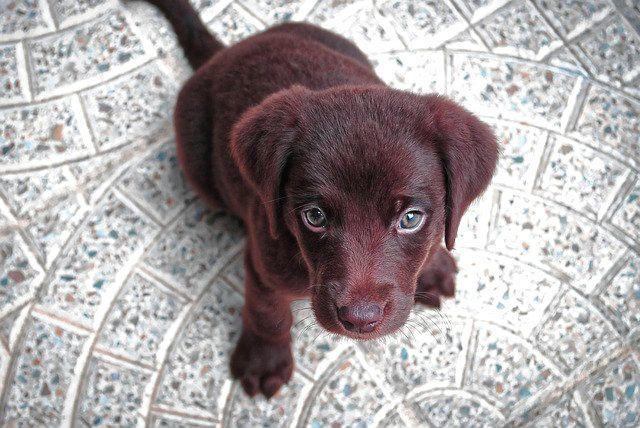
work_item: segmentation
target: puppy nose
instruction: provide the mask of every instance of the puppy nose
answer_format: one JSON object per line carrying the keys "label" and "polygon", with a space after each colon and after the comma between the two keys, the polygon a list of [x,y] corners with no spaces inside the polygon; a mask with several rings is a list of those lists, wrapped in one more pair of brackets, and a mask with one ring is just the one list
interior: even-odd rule
{"label": "puppy nose", "polygon": [[382,318],[383,312],[380,306],[374,303],[357,303],[350,306],[342,306],[337,310],[338,318],[346,330],[367,333],[373,331],[376,325]]}

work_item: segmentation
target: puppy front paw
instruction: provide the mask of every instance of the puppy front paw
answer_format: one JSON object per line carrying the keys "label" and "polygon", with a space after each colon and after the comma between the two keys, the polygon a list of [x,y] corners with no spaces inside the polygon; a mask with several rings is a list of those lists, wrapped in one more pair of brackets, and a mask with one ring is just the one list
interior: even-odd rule
{"label": "puppy front paw", "polygon": [[275,343],[268,342],[252,333],[243,330],[241,337],[231,357],[231,373],[234,378],[239,380],[245,392],[251,397],[261,392],[266,398],[272,397],[280,388],[290,380],[293,370],[293,359],[290,341]]}
{"label": "puppy front paw", "polygon": [[455,293],[455,277],[457,272],[457,268],[455,260],[447,250],[441,247],[426,266],[422,270],[418,278],[418,282],[415,295],[415,301],[431,307],[439,308],[441,303],[441,297],[453,297]]}

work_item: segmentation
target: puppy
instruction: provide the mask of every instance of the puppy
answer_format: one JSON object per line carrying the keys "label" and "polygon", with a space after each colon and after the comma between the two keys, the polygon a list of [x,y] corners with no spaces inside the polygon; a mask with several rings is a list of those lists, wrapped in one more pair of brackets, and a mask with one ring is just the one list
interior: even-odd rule
{"label": "puppy", "polygon": [[391,89],[378,78],[365,55],[348,40],[320,28],[299,22],[279,25],[228,48],[213,38],[187,0],[149,0],[167,16],[195,72],[179,93],[174,118],[179,160],[189,183],[208,204],[228,210],[242,219],[247,230],[245,301],[242,333],[231,359],[231,372],[250,396],[261,393],[270,398],[290,378],[293,370],[290,302],[297,298],[310,297],[317,322],[330,332],[356,339],[371,339],[396,332],[407,319],[415,301],[437,307],[441,297],[454,295],[455,262],[441,242],[451,251],[463,213],[490,182],[498,157],[496,138],[488,126],[454,102],[437,95],[422,96]]}

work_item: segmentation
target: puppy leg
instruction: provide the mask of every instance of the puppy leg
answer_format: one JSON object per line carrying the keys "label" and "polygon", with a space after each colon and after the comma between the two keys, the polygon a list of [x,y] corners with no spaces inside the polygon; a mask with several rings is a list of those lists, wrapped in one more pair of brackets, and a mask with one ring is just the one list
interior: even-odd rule
{"label": "puppy leg", "polygon": [[455,259],[451,255],[445,248],[439,247],[423,268],[419,276],[415,297],[415,301],[436,308],[440,307],[440,300],[441,296],[450,297],[454,296],[455,290],[455,277],[457,270]]}
{"label": "puppy leg", "polygon": [[245,259],[246,272],[245,293],[245,304],[243,310],[243,328],[242,333],[231,359],[231,372],[233,377],[239,380],[246,393],[250,396],[260,393],[269,398],[275,394],[283,384],[287,383],[291,377],[293,370],[293,358],[291,350],[291,340],[290,329],[293,321],[288,299],[279,293],[265,287],[260,282],[247,251]]}

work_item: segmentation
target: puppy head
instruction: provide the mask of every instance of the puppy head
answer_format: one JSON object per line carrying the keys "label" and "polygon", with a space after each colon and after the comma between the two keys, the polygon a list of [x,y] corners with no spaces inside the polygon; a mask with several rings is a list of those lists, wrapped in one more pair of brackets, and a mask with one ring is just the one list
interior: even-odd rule
{"label": "puppy head", "polygon": [[263,202],[272,238],[287,232],[294,237],[309,273],[313,309],[318,322],[329,331],[360,339],[373,338],[396,331],[406,320],[413,305],[418,273],[444,236],[447,248],[452,249],[461,218],[469,205],[488,185],[497,161],[497,142],[490,129],[473,115],[448,99],[437,96],[419,96],[382,87],[343,87],[317,92],[295,86],[272,96],[246,113],[234,129],[232,136],[232,153],[242,175]]}

